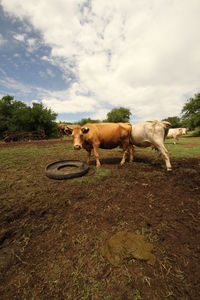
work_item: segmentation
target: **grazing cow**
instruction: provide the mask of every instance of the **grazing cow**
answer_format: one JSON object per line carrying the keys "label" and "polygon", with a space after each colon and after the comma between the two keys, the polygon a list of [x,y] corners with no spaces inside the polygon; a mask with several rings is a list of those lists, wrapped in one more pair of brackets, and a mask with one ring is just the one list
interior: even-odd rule
{"label": "grazing cow", "polygon": [[187,128],[170,128],[167,135],[167,138],[174,138],[174,144],[176,144],[176,143],[179,139],[180,136],[187,134]]}
{"label": "grazing cow", "polygon": [[62,138],[63,137],[65,133],[65,129],[66,125],[65,123],[57,123],[57,128],[59,137]]}
{"label": "grazing cow", "polygon": [[150,122],[143,122],[137,123],[132,125],[132,131],[131,138],[133,145],[140,147],[147,147],[151,146],[160,152],[164,159],[166,164],[167,171],[171,171],[171,165],[168,152],[164,145],[164,142],[169,129],[169,127],[172,125],[168,122],[164,121],[154,121]]}
{"label": "grazing cow", "polygon": [[68,134],[72,134],[73,138],[73,145],[75,150],[79,150],[83,148],[87,151],[87,163],[89,163],[90,158],[92,149],[94,150],[94,154],[96,159],[96,167],[100,167],[99,155],[98,148],[105,149],[112,149],[118,146],[121,146],[123,150],[123,156],[121,161],[121,165],[125,164],[126,155],[129,151],[130,157],[130,161],[134,160],[133,159],[133,153],[132,146],[130,142],[131,132],[131,124],[127,123],[97,123],[93,124],[89,123],[81,127],[79,125],[73,128],[66,127],[65,132]]}

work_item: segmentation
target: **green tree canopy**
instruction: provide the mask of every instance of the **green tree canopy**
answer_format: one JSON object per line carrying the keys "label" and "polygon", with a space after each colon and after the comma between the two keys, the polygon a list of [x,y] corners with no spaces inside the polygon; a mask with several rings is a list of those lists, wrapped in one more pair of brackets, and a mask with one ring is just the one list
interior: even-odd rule
{"label": "green tree canopy", "polygon": [[163,121],[167,121],[171,123],[173,129],[174,128],[178,128],[182,126],[181,119],[177,116],[172,116],[174,117],[169,117],[165,119],[163,119]]}
{"label": "green tree canopy", "polygon": [[32,107],[30,109],[30,120],[29,122],[30,126],[30,130],[39,130],[44,129],[47,136],[50,136],[55,134],[57,129],[56,128],[56,124],[55,122],[57,114],[56,114],[50,109],[44,108],[43,104],[41,103],[33,103]]}
{"label": "green tree canopy", "polygon": [[57,115],[49,109],[45,108],[42,103],[33,103],[32,107],[28,106],[24,102],[20,101],[16,101],[13,96],[8,95],[3,97],[0,101],[0,137],[3,137],[5,131],[15,132],[26,131],[40,130],[40,129],[44,130],[47,136],[55,135],[57,131],[55,120]]}
{"label": "green tree canopy", "polygon": [[107,120],[106,118],[105,122],[115,122],[113,123],[121,122],[125,123],[130,121],[130,117],[132,113],[130,111],[128,108],[120,107],[121,108],[116,108],[112,109],[108,114],[107,112]]}
{"label": "green tree canopy", "polygon": [[182,112],[182,120],[183,124],[191,130],[193,130],[196,128],[200,127],[200,93],[196,94],[195,94],[194,98],[189,98],[183,107]]}
{"label": "green tree canopy", "polygon": [[0,101],[0,137],[2,137],[4,131],[8,130],[9,125],[10,126],[12,118],[12,104],[14,97],[8,95],[8,96],[3,97]]}
{"label": "green tree canopy", "polygon": [[78,123],[81,127],[82,126],[86,124],[87,123],[99,123],[100,121],[101,120],[97,120],[89,118],[85,118],[81,119]]}

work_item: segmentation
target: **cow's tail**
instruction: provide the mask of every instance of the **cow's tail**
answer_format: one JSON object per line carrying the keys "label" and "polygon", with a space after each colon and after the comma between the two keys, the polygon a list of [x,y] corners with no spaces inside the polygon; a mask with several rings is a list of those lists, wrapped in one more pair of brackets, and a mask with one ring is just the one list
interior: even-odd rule
{"label": "cow's tail", "polygon": [[131,145],[133,146],[134,144],[134,140],[132,136],[133,135],[130,135],[130,139],[129,140]]}
{"label": "cow's tail", "polygon": [[171,127],[171,123],[167,121],[161,121],[164,127],[164,142],[166,138],[170,127]]}

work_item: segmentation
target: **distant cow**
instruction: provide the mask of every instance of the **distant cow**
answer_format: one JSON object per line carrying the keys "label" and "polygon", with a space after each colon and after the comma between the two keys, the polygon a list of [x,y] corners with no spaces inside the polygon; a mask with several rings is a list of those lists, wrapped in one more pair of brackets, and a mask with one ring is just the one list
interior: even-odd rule
{"label": "distant cow", "polygon": [[62,138],[63,137],[65,133],[65,129],[66,125],[65,123],[57,123],[57,128],[59,137]]}
{"label": "distant cow", "polygon": [[167,170],[170,171],[172,170],[168,152],[164,145],[164,142],[168,132],[169,128],[172,125],[168,122],[164,121],[154,121],[150,122],[142,122],[132,125],[132,131],[131,138],[133,145],[140,147],[147,147],[151,146],[160,152],[160,153],[163,157],[165,161]]}
{"label": "distant cow", "polygon": [[167,133],[167,138],[174,138],[174,144],[176,144],[176,143],[179,139],[180,136],[187,134],[187,128],[170,128],[168,134]]}
{"label": "distant cow", "polygon": [[92,149],[94,150],[94,154],[96,159],[96,167],[100,167],[99,154],[99,148],[104,149],[112,149],[118,146],[121,146],[123,150],[123,156],[121,161],[121,165],[125,164],[126,155],[129,151],[130,155],[130,161],[134,160],[133,159],[133,154],[132,145],[130,144],[131,128],[132,130],[131,124],[127,123],[97,123],[93,124],[89,123],[81,127],[79,125],[73,128],[68,127],[64,130],[68,134],[72,134],[73,138],[73,145],[75,150],[79,150],[83,148],[87,151],[87,163],[89,163],[90,158]]}

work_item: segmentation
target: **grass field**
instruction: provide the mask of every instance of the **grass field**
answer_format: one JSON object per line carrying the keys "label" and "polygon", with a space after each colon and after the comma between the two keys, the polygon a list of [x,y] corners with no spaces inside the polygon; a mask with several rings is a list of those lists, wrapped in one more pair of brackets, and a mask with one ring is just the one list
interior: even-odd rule
{"label": "grass field", "polygon": [[[188,136],[186,137],[182,137],[180,138],[178,143],[174,145],[173,143],[173,139],[167,139],[165,143],[167,149],[168,149],[171,158],[172,157],[199,157],[200,155],[200,137],[194,137]],[[149,153],[153,154],[152,150],[149,148],[145,148],[147,149],[138,149],[143,153]]]}
{"label": "grass field", "polygon": [[[71,142],[64,140],[23,142],[6,144],[0,143],[0,249],[0,299],[78,299],[87,300],[91,299],[118,300],[154,300],[170,299],[195,300],[200,299],[199,252],[199,234],[200,224],[199,220],[200,194],[200,138],[183,137],[176,146],[171,139],[166,141],[166,146],[170,154],[173,172],[166,172],[164,162],[158,158],[157,152],[150,149],[136,149],[134,164],[127,163],[121,168],[119,164],[122,154],[121,149],[105,150],[100,151],[101,168],[96,171],[94,157],[88,173],[84,177],[67,180],[51,180],[45,176],[45,166],[55,161],[70,159],[86,160],[85,150],[74,151]],[[156,262],[154,266],[133,258],[118,267],[112,266],[101,254],[101,248],[107,238],[120,230],[135,232],[144,235],[146,240],[152,243]]]}
{"label": "grass field", "polygon": [[[15,147],[1,148],[0,151],[0,162],[3,166],[7,167],[11,165],[23,164],[27,164],[30,158],[33,159],[39,159],[43,157],[49,156],[58,157],[58,159],[77,159],[81,158],[85,156],[85,150],[81,150],[80,152],[74,152],[71,142],[67,143],[54,144],[50,147],[45,145],[45,143],[43,148],[41,144],[39,148],[38,148],[37,144],[19,144]],[[165,145],[168,150],[171,157],[200,157],[200,137],[189,137],[180,138],[179,142],[175,146],[173,143],[173,139],[167,139]],[[156,152],[149,148],[136,148],[137,153],[148,153],[146,154],[156,155]],[[106,154],[118,152],[120,151],[117,149],[113,149],[112,151],[100,150],[100,153]],[[65,157],[67,152],[67,158]]]}

